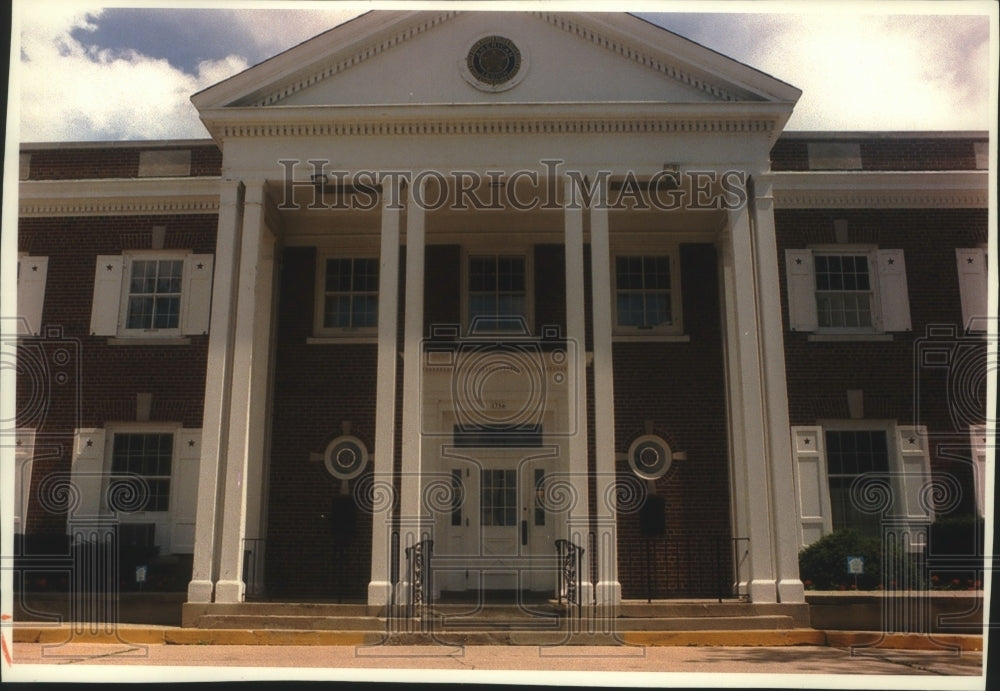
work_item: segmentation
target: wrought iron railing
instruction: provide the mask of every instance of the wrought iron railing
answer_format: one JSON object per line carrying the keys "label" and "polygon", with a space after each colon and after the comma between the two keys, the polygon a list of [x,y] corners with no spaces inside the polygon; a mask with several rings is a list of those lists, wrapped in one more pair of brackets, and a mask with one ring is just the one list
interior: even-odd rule
{"label": "wrought iron railing", "polygon": [[409,591],[408,603],[410,616],[415,616],[424,605],[428,604],[429,596],[432,591],[431,576],[431,560],[433,549],[433,540],[425,539],[405,549],[407,563]]}
{"label": "wrought iron railing", "polygon": [[582,598],[580,582],[584,549],[568,540],[558,539],[555,543],[558,559],[558,582],[557,597],[560,605],[565,601],[576,606],[578,616],[582,607]]}

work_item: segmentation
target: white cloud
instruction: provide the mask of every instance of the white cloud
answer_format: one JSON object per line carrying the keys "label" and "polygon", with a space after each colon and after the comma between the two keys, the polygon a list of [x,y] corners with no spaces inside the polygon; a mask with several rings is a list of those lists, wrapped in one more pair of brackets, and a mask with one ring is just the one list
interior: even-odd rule
{"label": "white cloud", "polygon": [[804,91],[787,128],[805,130],[931,130],[988,129],[991,123],[988,92],[991,75],[988,20],[984,17],[834,15],[825,14],[793,17],[759,17],[762,40],[747,58],[750,63],[800,88]]}
{"label": "white cloud", "polygon": [[99,19],[100,10],[88,10],[77,3],[55,6],[41,2],[22,7],[21,40],[21,61],[17,74],[20,91],[20,141],[64,141],[106,139],[152,139],[206,137],[206,132],[189,100],[191,94],[247,67],[244,58],[234,56],[201,64],[196,75],[185,74],[162,59],[154,59],[134,51],[88,50],[70,34],[73,29],[93,27],[92,20]]}

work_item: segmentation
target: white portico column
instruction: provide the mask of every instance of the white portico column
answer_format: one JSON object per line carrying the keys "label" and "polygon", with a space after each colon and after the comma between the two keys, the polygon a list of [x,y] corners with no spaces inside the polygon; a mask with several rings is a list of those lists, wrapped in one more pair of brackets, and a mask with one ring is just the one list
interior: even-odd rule
{"label": "white portico column", "polygon": [[593,363],[595,423],[596,517],[598,578],[596,600],[598,605],[615,605],[621,602],[621,585],[618,579],[617,558],[617,507],[615,486],[614,389],[613,385],[611,283],[609,231],[609,217],[607,205],[607,178],[597,178],[597,186],[590,210],[591,262],[592,284]]}
{"label": "white portico column", "polygon": [[780,602],[804,603],[804,587],[800,579],[798,564],[797,517],[787,391],[777,252],[771,183],[751,179],[748,189],[755,256],[762,370],[763,402],[766,411],[765,430],[768,451],[772,531],[774,543],[778,598]]}
{"label": "white portico column", "polygon": [[390,502],[381,511],[376,508],[383,503],[376,498],[384,493],[384,488],[391,488],[393,471],[397,358],[397,325],[401,199],[401,189],[396,181],[386,180],[383,185],[379,279],[378,339],[375,438],[373,460],[373,481],[370,500],[373,510],[372,527],[371,577],[368,589],[368,604],[372,607],[382,608],[390,604],[392,586],[390,574],[391,552],[390,532],[392,515]]}
{"label": "white portico column", "polygon": [[729,227],[722,244],[722,267],[727,326],[727,375],[731,448],[737,537],[749,538],[747,568],[740,576],[747,578],[747,591],[752,602],[768,603],[778,601],[773,562],[773,537],[771,533],[771,498],[768,473],[767,418],[762,380],[763,372],[760,329],[749,209],[744,205],[729,212]]}
{"label": "white portico column", "polygon": [[580,578],[580,596],[585,603],[592,600],[590,561],[593,557],[589,543],[589,474],[588,469],[586,360],[584,280],[583,208],[573,188],[575,182],[569,178],[564,179],[564,201],[567,340],[574,344],[577,356],[568,366],[573,370],[568,372],[568,444],[570,481],[575,499],[569,513],[568,537],[570,541],[585,549]]}
{"label": "white portico column", "polygon": [[216,585],[215,601],[232,603],[243,601],[245,586],[243,580],[244,539],[247,516],[247,488],[253,476],[259,476],[263,469],[268,389],[268,366],[273,280],[274,238],[265,225],[263,184],[258,182],[247,187],[244,207],[238,288],[235,296],[236,312],[232,358],[234,375],[231,382],[232,399],[228,423],[229,429],[224,476],[222,529],[219,547],[219,579]]}
{"label": "white portico column", "polygon": [[422,202],[424,197],[421,180],[417,179],[409,188],[406,212],[406,251],[403,378],[402,443],[400,520],[400,561],[401,575],[397,603],[408,602],[411,585],[408,581],[406,549],[429,537],[429,526],[424,521],[422,501],[422,443],[420,422],[423,403],[422,380],[423,299],[424,295],[425,214]]}
{"label": "white portico column", "polygon": [[202,454],[200,461],[192,576],[188,589],[188,603],[207,603],[212,601],[218,570],[217,548],[222,512],[220,474],[224,472],[225,449],[228,443],[228,427],[233,371],[232,355],[234,340],[236,290],[239,274],[245,188],[241,181],[224,183],[220,193],[220,206],[214,266],[213,297],[207,358],[206,388],[204,400]]}

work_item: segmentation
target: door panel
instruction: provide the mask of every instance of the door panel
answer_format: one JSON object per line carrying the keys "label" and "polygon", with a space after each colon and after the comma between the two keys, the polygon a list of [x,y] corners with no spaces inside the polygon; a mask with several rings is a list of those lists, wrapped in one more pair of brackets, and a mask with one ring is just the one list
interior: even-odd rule
{"label": "door panel", "polygon": [[435,579],[438,589],[448,591],[477,590],[553,590],[555,581],[554,567],[537,558],[554,555],[554,544],[562,515],[546,510],[544,498],[546,477],[558,456],[556,446],[545,449],[445,449],[444,460],[452,487],[452,503],[449,511],[441,511],[437,517],[437,529],[442,537],[435,545]]}

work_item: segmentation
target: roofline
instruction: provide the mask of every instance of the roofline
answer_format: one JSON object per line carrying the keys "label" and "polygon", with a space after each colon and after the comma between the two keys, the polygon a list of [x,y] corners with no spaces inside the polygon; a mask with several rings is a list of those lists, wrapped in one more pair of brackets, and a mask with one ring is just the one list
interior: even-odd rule
{"label": "roofline", "polygon": [[217,141],[209,137],[196,139],[139,140],[102,140],[86,141],[24,142],[19,145],[20,151],[31,150],[39,151],[46,150],[79,149],[113,149],[186,148],[211,145],[218,149]]}
{"label": "roofline", "polygon": [[975,139],[989,139],[989,132],[985,130],[916,130],[912,131],[898,130],[879,131],[875,130],[841,131],[815,131],[801,130],[799,131],[785,131],[781,133],[779,139],[810,139],[814,140],[831,139]]}

